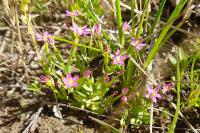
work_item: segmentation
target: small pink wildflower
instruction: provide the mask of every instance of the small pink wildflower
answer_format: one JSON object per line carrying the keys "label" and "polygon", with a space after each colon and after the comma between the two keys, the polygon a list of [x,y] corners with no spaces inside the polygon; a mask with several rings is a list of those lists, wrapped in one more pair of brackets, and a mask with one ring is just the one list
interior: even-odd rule
{"label": "small pink wildflower", "polygon": [[96,34],[100,34],[101,32],[101,25],[99,24],[95,24],[93,28],[94,33]]}
{"label": "small pink wildflower", "polygon": [[42,34],[44,35],[42,35],[38,33],[36,33],[36,37],[37,41],[41,41],[51,43],[49,44],[54,44],[55,43],[53,38],[52,35],[50,35],[48,31],[47,31]]}
{"label": "small pink wildflower", "polygon": [[122,28],[124,32],[130,30],[131,27],[130,26],[126,20],[124,23],[123,21]]}
{"label": "small pink wildflower", "polygon": [[88,26],[79,27],[75,22],[73,25],[73,31],[77,34],[81,36],[83,35],[87,35],[91,33],[89,31],[91,30],[86,27]]}
{"label": "small pink wildflower", "polygon": [[84,72],[83,76],[87,78],[89,78],[92,72],[92,71],[88,69]]}
{"label": "small pink wildflower", "polygon": [[74,0],[70,0],[70,4],[74,4]]}
{"label": "small pink wildflower", "polygon": [[121,101],[125,103],[125,101],[126,103],[128,99],[127,96],[123,95],[121,98]]}
{"label": "small pink wildflower", "polygon": [[108,75],[106,75],[104,76],[104,80],[107,84],[110,80],[110,79]]}
{"label": "small pink wildflower", "polygon": [[113,97],[114,96],[118,95],[118,91],[114,91],[113,93]]}
{"label": "small pink wildflower", "polygon": [[122,94],[121,101],[123,102],[127,102],[128,99],[126,95],[127,94],[129,90],[128,87],[126,87],[122,90]]}
{"label": "small pink wildflower", "polygon": [[110,53],[110,49],[108,45],[104,45],[104,48],[105,52]]}
{"label": "small pink wildflower", "polygon": [[129,90],[128,87],[126,87],[122,90],[122,94],[125,95],[127,94]]}
{"label": "small pink wildflower", "polygon": [[146,44],[142,42],[141,43],[141,39],[137,39],[137,40],[134,38],[133,37],[131,44],[133,46],[137,49],[135,50],[141,51],[139,50],[143,50],[141,49],[146,46]]}
{"label": "small pink wildflower", "polygon": [[55,86],[53,78],[50,76],[41,75],[40,78],[40,82],[42,83],[46,83],[46,85],[51,86]]}
{"label": "small pink wildflower", "polygon": [[45,75],[41,75],[40,77],[40,81],[41,83],[45,83],[47,81],[47,77]]}
{"label": "small pink wildflower", "polygon": [[161,96],[162,95],[158,94],[158,88],[154,89],[149,85],[147,87],[148,95],[147,93],[146,97],[151,99],[154,103],[157,103],[157,98],[160,99],[161,99]]}
{"label": "small pink wildflower", "polygon": [[113,59],[113,64],[118,65],[116,64],[124,66],[124,60],[125,60],[129,57],[127,55],[123,55],[123,57],[120,53],[120,50],[119,49],[117,50],[115,55],[111,54],[111,56]]}
{"label": "small pink wildflower", "polygon": [[73,87],[77,87],[78,85],[78,83],[77,83],[79,79],[79,76],[74,76],[73,78],[69,72],[64,79],[63,77],[63,82],[64,82],[67,88]]}
{"label": "small pink wildflower", "polygon": [[162,88],[163,88],[162,91],[164,94],[169,91],[172,90],[173,86],[173,84],[171,82],[169,83],[164,84]]}
{"label": "small pink wildflower", "polygon": [[79,15],[78,11],[76,10],[73,12],[68,11],[70,10],[66,10],[66,16],[72,17],[73,15],[75,17]]}

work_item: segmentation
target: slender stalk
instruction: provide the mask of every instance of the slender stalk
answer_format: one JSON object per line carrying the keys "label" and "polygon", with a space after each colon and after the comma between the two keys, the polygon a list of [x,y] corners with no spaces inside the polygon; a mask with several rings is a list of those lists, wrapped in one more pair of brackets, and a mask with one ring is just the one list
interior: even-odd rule
{"label": "slender stalk", "polygon": [[132,36],[136,35],[135,34],[135,17],[134,19],[135,15],[135,10],[134,12],[135,4],[135,0],[131,0],[131,12],[132,26]]}
{"label": "slender stalk", "polygon": [[152,133],[153,121],[153,101],[151,101],[151,105],[150,118],[150,133]]}
{"label": "slender stalk", "polygon": [[142,29],[144,31],[143,27],[144,19],[146,15],[146,11],[149,0],[147,0],[144,5],[144,9],[142,14],[141,19],[138,30],[137,31],[136,38],[139,38],[142,32]]}
{"label": "slender stalk", "polygon": [[120,44],[122,44],[123,47],[125,42],[125,38],[122,28],[122,18],[121,13],[120,0],[116,0],[116,14],[118,26],[119,36],[119,40]]}
{"label": "slender stalk", "polygon": [[[177,82],[177,101],[175,114],[172,122],[169,128],[169,129],[168,133],[173,133],[176,125],[177,120],[179,115],[180,105],[180,93],[181,83],[179,82]],[[176,80],[179,81],[181,80],[181,73],[179,63],[179,59],[176,66]]]}
{"label": "slender stalk", "polygon": [[162,13],[166,0],[162,0],[157,13],[154,21],[150,30],[150,33],[151,35],[154,31],[156,27],[156,26],[159,22],[160,18],[162,14]]}
{"label": "slender stalk", "polygon": [[54,39],[58,41],[65,42],[71,45],[80,46],[78,47],[83,47],[93,50],[97,52],[102,52],[102,51],[96,48],[88,46],[81,44],[73,42],[74,41],[67,40],[63,38],[61,38],[57,36],[55,36]]}

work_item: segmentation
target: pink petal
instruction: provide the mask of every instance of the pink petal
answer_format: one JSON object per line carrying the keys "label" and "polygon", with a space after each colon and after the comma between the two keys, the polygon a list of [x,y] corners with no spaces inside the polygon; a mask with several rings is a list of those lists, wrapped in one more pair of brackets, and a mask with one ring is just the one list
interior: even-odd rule
{"label": "pink petal", "polygon": [[66,86],[68,87],[68,80],[65,78],[62,79]]}
{"label": "pink petal", "polygon": [[47,31],[45,31],[44,34],[44,36],[49,36],[49,32]]}
{"label": "pink petal", "polygon": [[74,82],[73,85],[73,87],[78,87],[80,85],[76,82]]}
{"label": "pink petal", "polygon": [[156,97],[160,99],[162,98],[160,94],[157,94]]}
{"label": "pink petal", "polygon": [[122,90],[122,94],[125,95],[127,94],[129,90],[128,87],[126,87]]}
{"label": "pink petal", "polygon": [[136,46],[135,40],[136,41],[133,37],[131,44],[132,46]]}
{"label": "pink petal", "polygon": [[115,56],[116,55],[110,54],[110,55],[113,59]]}
{"label": "pink petal", "polygon": [[43,36],[41,34],[37,33],[36,32],[36,37],[37,41],[44,41]]}
{"label": "pink petal", "polygon": [[97,24],[95,24],[93,28],[95,33],[99,34],[101,31],[101,25]]}
{"label": "pink petal", "polygon": [[128,99],[127,98],[124,94],[121,98],[122,103],[123,102],[127,102]]}
{"label": "pink petal", "polygon": [[74,0],[70,0],[70,3],[73,4],[74,4]]}
{"label": "pink petal", "polygon": [[117,48],[116,55],[120,55],[120,50],[118,49]]}
{"label": "pink petal", "polygon": [[71,16],[71,12],[67,10],[66,9],[66,14],[67,16]]}
{"label": "pink petal", "polygon": [[113,61],[113,64],[117,65],[118,64],[118,60],[117,62],[115,58]]}
{"label": "pink petal", "polygon": [[75,75],[77,76],[75,76],[72,78],[74,82],[77,82],[79,80],[79,76]]}
{"label": "pink petal", "polygon": [[77,24],[75,22],[73,25],[73,29],[75,33],[79,34],[79,28]]}
{"label": "pink petal", "polygon": [[90,77],[91,73],[92,73],[91,70],[87,69],[84,73],[83,76],[86,77]]}
{"label": "pink petal", "polygon": [[147,85],[147,87],[148,93],[152,93],[153,91],[153,90],[150,85]]}
{"label": "pink petal", "polygon": [[113,94],[115,97],[118,93],[118,91],[114,91]]}
{"label": "pink petal", "polygon": [[121,56],[121,60],[123,60],[123,61],[127,59],[128,57],[128,55],[123,55],[125,56]]}
{"label": "pink petal", "polygon": [[157,99],[156,98],[152,98],[153,102],[156,103],[157,103]]}
{"label": "pink petal", "polygon": [[40,77],[40,81],[41,83],[45,83],[46,81],[46,76],[42,75]]}
{"label": "pink petal", "polygon": [[74,11],[73,15],[74,13],[74,16],[78,16],[79,15],[78,11]]}
{"label": "pink petal", "polygon": [[124,64],[125,66],[124,61],[119,61],[118,64],[124,66]]}
{"label": "pink petal", "polygon": [[71,74],[69,72],[66,76],[67,81],[68,80],[72,78]]}

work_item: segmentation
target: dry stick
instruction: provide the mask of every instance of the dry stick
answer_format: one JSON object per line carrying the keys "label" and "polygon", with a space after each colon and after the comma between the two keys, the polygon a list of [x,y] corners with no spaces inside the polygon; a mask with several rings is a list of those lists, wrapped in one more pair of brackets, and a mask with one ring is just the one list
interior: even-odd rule
{"label": "dry stick", "polygon": [[52,102],[41,100],[40,99],[40,104],[41,102],[42,106],[47,105],[52,105],[50,106],[54,105],[63,106],[71,109],[85,112],[89,114],[96,115],[102,117],[107,118],[120,122],[120,120],[119,119],[104,115],[101,115],[95,112],[93,112],[89,110],[77,107],[73,106],[60,103]]}
{"label": "dry stick", "polygon": [[14,9],[16,23],[17,27],[17,31],[19,42],[18,42],[20,53],[21,55],[22,53],[22,45],[23,45],[21,36],[21,32],[19,26],[19,22],[17,10],[17,5],[16,0],[14,0],[14,7],[15,11]]}
{"label": "dry stick", "polygon": [[[191,32],[185,30],[180,28],[177,28],[177,30],[183,33],[188,34],[189,34],[196,37],[200,37],[200,34],[198,34]],[[122,4],[120,5],[127,9],[130,10],[131,10],[131,7],[121,2],[120,4]],[[166,25],[167,23],[161,20],[159,20],[159,23],[163,25]],[[139,11],[138,10],[134,9],[135,13],[142,15],[141,14],[143,13]],[[155,20],[155,18],[151,16],[149,16],[150,21],[151,20]],[[171,25],[173,26],[170,28],[175,29],[176,29],[176,26]]]}
{"label": "dry stick", "polygon": [[106,127],[112,129],[112,132],[115,133],[119,133],[118,129],[117,129],[106,123],[102,121],[91,116],[89,116],[90,119],[102,125],[104,125],[105,129]]}
{"label": "dry stick", "polygon": [[30,122],[26,128],[22,133],[26,133],[33,132],[35,129],[35,125],[36,127],[37,120],[43,109],[43,107],[40,107],[36,113],[32,115],[30,119],[31,119]]}
{"label": "dry stick", "polygon": [[[12,29],[14,28],[15,31],[17,29],[13,27],[6,26],[4,27],[0,27],[0,31],[10,30],[14,30]],[[25,26],[19,25],[19,28],[22,29],[27,29],[28,27],[29,26]],[[34,28],[43,29],[45,27],[39,26],[33,26]],[[50,27],[51,27],[51,26],[50,25]]]}

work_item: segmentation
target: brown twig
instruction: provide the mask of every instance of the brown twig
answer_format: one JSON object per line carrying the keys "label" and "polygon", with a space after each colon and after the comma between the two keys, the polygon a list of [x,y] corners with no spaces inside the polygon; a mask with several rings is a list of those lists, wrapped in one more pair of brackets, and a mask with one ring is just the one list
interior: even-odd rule
{"label": "brown twig", "polygon": [[39,116],[43,110],[43,107],[40,107],[36,113],[32,115],[30,119],[30,123],[28,125],[22,133],[26,133],[33,132],[34,131],[36,126],[37,120]]}

